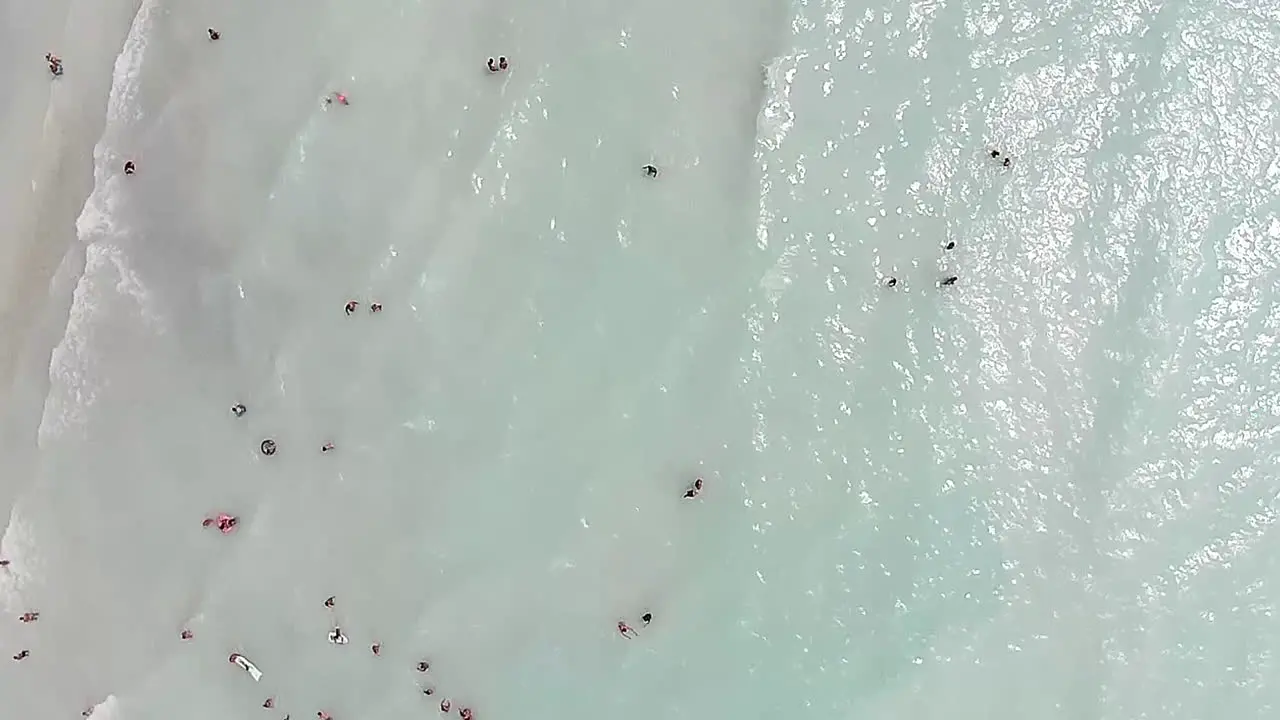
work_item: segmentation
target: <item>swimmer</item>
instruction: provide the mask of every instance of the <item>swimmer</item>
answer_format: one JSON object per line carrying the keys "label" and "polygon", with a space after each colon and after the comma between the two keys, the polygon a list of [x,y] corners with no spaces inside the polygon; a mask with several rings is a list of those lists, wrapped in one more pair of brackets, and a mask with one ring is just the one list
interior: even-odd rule
{"label": "swimmer", "polygon": [[188,629],[183,629],[180,634],[180,639],[185,641],[193,638],[193,633]]}
{"label": "swimmer", "polygon": [[331,94],[331,100],[328,96],[326,99],[326,104],[330,104],[332,100],[335,100],[343,106],[348,106],[349,102],[346,95],[340,92],[335,92]]}
{"label": "swimmer", "polygon": [[358,306],[357,302],[353,300],[349,300],[344,307],[346,315],[350,316],[354,313]]}
{"label": "swimmer", "polygon": [[238,518],[224,513],[221,513],[215,517],[206,517],[202,523],[203,527],[215,526],[224,534],[228,534],[232,532],[238,523]]}
{"label": "swimmer", "polygon": [[333,450],[335,446],[332,442],[326,442],[321,448],[322,453],[326,453]]}
{"label": "swimmer", "polygon": [[29,651],[24,649],[12,657],[14,661],[20,661],[29,657]]}
{"label": "swimmer", "polygon": [[645,612],[641,617],[643,625],[647,627],[652,621],[653,617],[651,612]]}
{"label": "swimmer", "polygon": [[422,690],[423,694],[429,696],[435,693],[435,689],[431,687],[423,687]]}
{"label": "swimmer", "polygon": [[383,306],[379,303],[374,302],[370,306],[370,313],[379,313],[382,309]]}
{"label": "swimmer", "polygon": [[955,284],[958,280],[958,276],[948,276],[940,281],[940,286],[950,286]]}
{"label": "swimmer", "polygon": [[335,604],[335,596],[329,596],[324,602],[324,606],[327,608],[333,608]]}
{"label": "swimmer", "polygon": [[1005,157],[1002,162],[1002,166],[1006,168],[1010,167],[1011,163],[1011,159],[1007,157]]}
{"label": "swimmer", "polygon": [[494,58],[490,57],[487,61],[487,67],[490,73],[495,73],[507,70],[509,66],[507,59],[503,56],[498,56],[496,63]]}
{"label": "swimmer", "polygon": [[19,617],[20,621],[26,623],[37,621],[39,618],[39,612],[26,612]]}
{"label": "swimmer", "polygon": [[331,716],[327,713],[323,711],[318,711],[317,716],[318,720],[332,720]]}
{"label": "swimmer", "polygon": [[0,559],[0,567],[7,567],[10,565],[10,561],[6,559],[2,559],[1,561]]}
{"label": "swimmer", "polygon": [[652,178],[657,178],[659,173],[658,169],[655,165],[651,164],[647,164],[641,167],[645,173],[647,177]]}
{"label": "swimmer", "polygon": [[270,697],[263,702],[262,707],[265,708],[270,709],[274,707],[274,698]]}
{"label": "swimmer", "polygon": [[703,488],[703,479],[699,476],[690,487],[685,492],[683,496],[686,499],[691,499],[696,498]]}
{"label": "swimmer", "polygon": [[270,439],[264,439],[260,445],[260,449],[263,455],[268,456],[274,455],[277,449],[277,446],[274,440]]}
{"label": "swimmer", "polygon": [[891,276],[885,279],[884,284],[887,287],[892,288],[896,286],[898,282],[896,277]]}
{"label": "swimmer", "polygon": [[220,39],[220,33],[212,28],[208,28],[207,31],[210,40],[215,41]]}
{"label": "swimmer", "polygon": [[441,701],[440,706],[441,712],[448,713],[451,708],[451,701],[446,698]]}
{"label": "swimmer", "polygon": [[136,167],[133,161],[125,161],[123,168],[124,174],[131,175],[135,173]]}
{"label": "swimmer", "polygon": [[239,402],[231,407],[231,411],[235,417],[239,418],[244,416],[247,411],[247,407]]}
{"label": "swimmer", "polygon": [[991,151],[990,149],[990,157],[992,158],[996,158],[1000,157],[1000,153],[1001,154],[999,150],[992,149]]}
{"label": "swimmer", "polygon": [[944,247],[945,250],[952,250],[955,248],[956,244],[954,241],[949,241]]}
{"label": "swimmer", "polygon": [[416,668],[418,672],[423,673],[428,671],[430,666],[428,662],[424,661],[420,661],[417,665]]}
{"label": "swimmer", "polygon": [[49,69],[52,75],[59,76],[63,74],[62,60],[59,57],[50,53],[46,53],[45,58],[49,66]]}
{"label": "swimmer", "polygon": [[464,708],[460,708],[459,713],[462,720],[473,720],[473,714],[470,708]]}
{"label": "swimmer", "polygon": [[82,717],[86,718],[90,717],[93,713],[94,708],[91,707],[82,711]]}
{"label": "swimmer", "polygon": [[370,646],[371,651],[374,656],[380,656],[381,647],[380,643],[375,642]]}
{"label": "swimmer", "polygon": [[633,629],[624,621],[619,620],[617,623],[617,628],[619,632],[624,638],[631,639],[638,636],[638,633]]}
{"label": "swimmer", "polygon": [[348,638],[344,635],[339,627],[334,627],[328,635],[329,643],[340,645],[344,645],[348,643]]}

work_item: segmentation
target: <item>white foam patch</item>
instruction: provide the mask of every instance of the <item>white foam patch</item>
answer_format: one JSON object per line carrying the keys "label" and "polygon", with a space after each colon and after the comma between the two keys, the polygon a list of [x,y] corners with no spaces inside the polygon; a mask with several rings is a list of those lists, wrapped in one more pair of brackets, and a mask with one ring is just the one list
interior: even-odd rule
{"label": "white foam patch", "polygon": [[38,431],[39,442],[43,443],[86,419],[86,411],[93,403],[100,388],[90,380],[93,368],[90,347],[95,317],[98,313],[100,293],[98,279],[104,264],[104,249],[99,245],[91,245],[86,251],[86,267],[73,293],[73,300],[63,338],[52,352],[49,373],[51,385]]}
{"label": "white foam patch", "polygon": [[94,188],[76,222],[78,237],[84,240],[95,235],[111,235],[123,230],[115,226],[118,198],[116,190],[121,169],[120,156],[111,145],[110,139],[122,129],[143,118],[143,110],[135,101],[139,88],[139,75],[146,53],[147,37],[153,26],[158,3],[154,0],[148,0],[143,3],[135,17],[122,49],[114,64],[112,85],[108,99],[105,128],[102,137],[94,149]]}
{"label": "white foam patch", "polygon": [[805,54],[778,58],[768,65],[762,68],[762,80],[766,89],[765,101],[757,117],[757,142],[766,150],[775,150],[780,147],[789,132],[795,126],[795,114],[790,101],[790,95],[799,62],[804,59]]}
{"label": "white foam patch", "polygon": [[138,77],[146,52],[147,38],[154,24],[153,16],[158,9],[158,0],[145,0],[141,5],[135,17],[122,49],[114,64],[112,89],[108,100],[107,115],[108,121],[121,120],[137,120],[143,117],[143,110],[134,102],[138,89]]}
{"label": "white foam patch", "polygon": [[163,320],[150,308],[149,294],[137,275],[127,264],[125,254],[118,247],[102,241],[86,247],[86,265],[73,293],[73,300],[63,338],[52,352],[49,373],[51,383],[39,429],[39,441],[44,442],[55,437],[69,427],[85,420],[87,411],[109,379],[96,373],[98,365],[93,355],[95,330],[105,317],[112,293],[130,299],[148,328],[156,332],[164,332]]}
{"label": "white foam patch", "polygon": [[89,714],[86,716],[94,720],[119,720],[122,716],[118,699],[113,695],[108,695],[104,700],[88,710]]}
{"label": "white foam patch", "polygon": [[30,583],[40,565],[39,557],[35,547],[34,536],[30,524],[21,516],[21,506],[17,505],[12,509],[4,534],[0,539],[0,557],[10,562],[9,566],[0,569],[0,605],[6,613],[12,613],[22,608],[21,595],[23,588]]}
{"label": "white foam patch", "polygon": [[106,378],[92,378],[91,329],[100,315],[110,276],[103,274],[114,270],[114,291],[135,301],[143,318],[152,329],[161,330],[160,316],[150,310],[147,291],[137,274],[128,266],[125,253],[109,240],[126,235],[129,229],[120,219],[120,154],[113,149],[110,139],[143,117],[143,111],[135,102],[139,87],[139,77],[147,46],[147,37],[154,25],[158,3],[154,0],[146,0],[137,11],[120,54],[115,61],[103,135],[94,148],[94,188],[76,221],[77,237],[87,244],[85,268],[76,286],[64,336],[52,353],[50,367],[51,387],[37,435],[42,443],[85,419],[85,412],[95,399]]}

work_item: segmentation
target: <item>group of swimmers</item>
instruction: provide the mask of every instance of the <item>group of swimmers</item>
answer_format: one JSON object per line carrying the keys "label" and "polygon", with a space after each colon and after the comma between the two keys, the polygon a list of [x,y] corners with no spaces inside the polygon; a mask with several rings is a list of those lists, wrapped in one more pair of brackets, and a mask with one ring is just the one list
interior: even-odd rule
{"label": "group of swimmers", "polygon": [[[219,513],[203,519],[202,526],[215,528],[224,535],[232,533],[240,523],[236,516],[226,513]],[[350,641],[336,622],[328,633],[329,643],[336,645],[346,645]],[[509,62],[505,56],[488,59],[487,68],[492,74],[509,69]],[[343,92],[334,92],[323,98],[326,106],[336,103],[349,107],[350,101]],[[269,457],[276,454],[278,447],[273,439],[267,438],[262,441],[259,448],[262,455]],[[247,670],[251,668],[256,674],[256,668],[243,656],[233,653],[230,657],[231,662]],[[235,418],[244,418],[248,409],[244,403],[236,403],[230,409]],[[355,300],[348,300],[344,306],[344,313],[348,316],[355,314],[361,304]],[[463,706],[457,709],[461,720],[473,720],[475,714],[471,708]],[[448,714],[454,706],[448,697],[439,702],[439,710]],[[414,666],[418,673],[426,673],[430,668],[429,661],[421,660]],[[370,646],[371,653],[376,657],[381,656],[382,644],[374,641]],[[436,693],[436,688],[427,683],[420,688],[424,695],[430,696]],[[383,308],[381,303],[373,302],[368,305],[370,314],[380,313]],[[272,695],[263,701],[262,707],[268,709],[275,708],[275,699]],[[182,640],[190,640],[195,636],[190,629],[183,629],[179,635]],[[320,448],[323,454],[334,450],[335,444],[327,441]],[[325,711],[316,711],[317,720],[332,720],[331,716]],[[332,610],[335,606],[335,597],[331,596],[324,601],[325,608]],[[220,39],[220,33],[209,27],[208,34],[211,41]],[[132,174],[136,167],[129,161],[125,168],[126,174]],[[291,720],[287,714],[283,720]]]}
{"label": "group of swimmers", "polygon": [[[19,620],[24,623],[30,623],[38,621],[40,616],[40,612],[35,612],[27,611],[19,616]],[[11,657],[15,661],[21,661],[29,657],[30,653],[28,649],[23,649]],[[7,567],[10,561],[4,560],[0,560],[0,567]]]}
{"label": "group of swimmers", "polygon": [[[229,662],[236,665],[247,672],[256,680],[260,680],[262,674],[249,660],[239,653],[232,653],[228,658]],[[347,645],[350,641],[336,621],[328,635],[329,643],[336,645]],[[470,707],[460,706],[458,710],[461,720],[474,720],[474,712]],[[423,659],[414,664],[415,670],[419,673],[425,674],[431,669],[430,661]],[[439,708],[442,713],[449,713],[453,707],[452,700],[446,697],[439,702]],[[418,686],[424,696],[432,696],[436,694],[436,688],[428,683]],[[376,657],[381,657],[382,645],[379,641],[370,645],[371,654]],[[275,696],[268,696],[262,703],[263,708],[272,710],[275,706]],[[336,596],[329,596],[324,602],[325,608],[331,611],[336,607]],[[333,720],[330,715],[323,710],[316,713],[318,720]],[[194,636],[189,630],[183,630],[182,639],[189,640]],[[652,616],[647,612],[644,617],[646,624]],[[290,720],[290,715],[285,715],[284,720]]]}
{"label": "group of swimmers", "polygon": [[[1000,150],[994,149],[988,150],[990,158],[1000,161],[1000,166],[1007,169],[1011,167],[1012,161],[1010,157],[1002,154]],[[957,275],[950,275],[942,277],[938,281],[938,286],[943,287],[952,286],[956,284],[959,279]],[[898,279],[893,276],[888,276],[883,281],[884,287],[893,288],[898,285]],[[956,245],[956,241],[948,241],[943,247],[944,250],[949,251],[955,249]]]}
{"label": "group of swimmers", "polygon": [[[202,527],[215,529],[228,536],[238,527],[239,517],[223,512],[203,518]],[[505,55],[487,59],[486,66],[490,73],[506,72],[511,66]],[[51,52],[44,56],[52,76],[62,76],[64,71],[62,60]],[[704,480],[698,476],[682,494],[685,499],[696,499],[703,490]],[[230,656],[231,662],[247,670],[251,668],[256,680],[260,676],[255,666],[237,652]],[[329,633],[329,641],[336,645],[345,645],[349,640],[335,622]],[[350,104],[346,95],[340,92],[332,92],[323,99],[326,106],[335,102],[346,107]],[[638,632],[625,621],[618,620],[617,631],[624,637],[630,639],[638,636]],[[277,451],[277,443],[269,438],[260,443],[260,452],[265,456],[273,456]],[[242,402],[231,406],[231,413],[237,418],[245,417],[248,408]],[[22,623],[31,623],[39,620],[41,613],[28,611],[18,617]],[[641,168],[647,177],[653,179],[659,176],[658,166],[647,164]],[[127,160],[123,166],[124,175],[133,175],[138,170],[133,160]],[[460,707],[458,711],[462,720],[473,720],[474,712],[468,707]],[[359,306],[358,301],[350,300],[345,305],[345,314],[349,316],[355,313]],[[431,667],[429,661],[421,660],[414,666],[418,673],[427,673]],[[440,712],[449,713],[452,708],[452,700],[445,698],[439,702]],[[653,613],[646,611],[639,617],[643,627],[648,627],[653,619]],[[182,641],[192,640],[195,634],[187,627],[178,634]],[[213,28],[206,28],[209,41],[218,41],[222,35]],[[23,649],[12,657],[16,662],[30,657],[30,651]],[[375,657],[381,655],[382,643],[374,642],[369,648]],[[429,696],[436,694],[436,689],[427,684],[420,686],[423,694]],[[382,310],[382,304],[375,302],[369,305],[369,313],[376,314]],[[275,697],[268,697],[261,706],[269,709],[275,706]],[[324,711],[316,711],[317,720],[332,720],[331,716]],[[335,598],[331,596],[324,601],[325,607],[331,610],[335,607]],[[329,452],[336,446],[331,442],[326,442],[321,448],[321,452]],[[8,560],[0,559],[0,570],[6,569],[11,564]],[[86,718],[92,714],[91,708],[82,713]],[[287,714],[283,720],[290,720]]]}
{"label": "group of swimmers", "polygon": [[[616,626],[618,631],[621,636],[627,639],[633,639],[638,637],[639,633],[623,620],[618,620]],[[653,616],[651,612],[646,611],[641,616],[641,621],[644,627],[648,627],[653,620]]]}

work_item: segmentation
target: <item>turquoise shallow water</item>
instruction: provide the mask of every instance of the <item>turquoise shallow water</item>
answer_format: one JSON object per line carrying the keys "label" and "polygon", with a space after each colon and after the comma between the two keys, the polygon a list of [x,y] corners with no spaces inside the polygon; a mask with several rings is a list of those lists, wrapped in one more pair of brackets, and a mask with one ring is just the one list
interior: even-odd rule
{"label": "turquoise shallow water", "polygon": [[[1272,716],[1276,388],[1276,29],[1280,9],[1264,4],[773,3],[526,5],[231,3],[215,10],[184,2],[5,7],[13,101],[4,116],[6,265],[3,533],[0,602],[10,614],[40,609],[39,623],[0,623],[0,649],[32,655],[0,666],[0,695],[18,717],[208,718],[247,715],[381,719],[435,714],[440,696],[486,717],[1239,718]],[[242,528],[225,538],[200,530],[200,517],[221,509],[240,515]],[[648,609],[656,620],[630,641],[612,629]],[[38,58],[53,47],[68,73],[49,85]],[[225,661],[235,650],[264,671],[257,684]],[[510,74],[485,74],[484,57],[510,56]],[[701,474],[707,490],[693,503],[679,496]],[[343,90],[352,106],[325,108],[321,95]],[[335,622],[352,640],[342,648],[323,640]],[[269,459],[256,450],[265,436],[281,448]]]}

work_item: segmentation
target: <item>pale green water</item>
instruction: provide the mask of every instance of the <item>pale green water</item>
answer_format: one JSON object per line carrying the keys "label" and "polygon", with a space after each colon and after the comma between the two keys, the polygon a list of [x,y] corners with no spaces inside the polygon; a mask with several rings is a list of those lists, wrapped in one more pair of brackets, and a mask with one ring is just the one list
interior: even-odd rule
{"label": "pale green water", "polygon": [[[20,158],[4,175],[17,313],[5,318],[14,378],[3,418],[7,463],[0,599],[8,611],[41,610],[38,624],[0,623],[0,650],[30,648],[27,661],[0,664],[0,696],[16,717],[64,717],[112,696],[97,713],[137,718],[430,717],[442,695],[484,718],[808,718],[1087,719],[1272,717],[1272,614],[1276,375],[1276,86],[1280,5],[1018,4],[627,4],[233,4],[215,11],[176,0],[149,15],[126,3],[47,10],[6,6],[6,51],[33,68],[16,76],[3,144]],[[122,60],[110,105],[111,70],[131,22],[148,47],[133,95]],[[240,514],[244,526],[226,539],[200,531],[199,518],[220,508]],[[650,609],[657,619],[634,640],[619,639],[612,624]],[[59,48],[69,71],[49,90],[38,57]],[[232,650],[248,654],[265,673],[258,685],[225,661]],[[487,76],[482,60],[500,52],[513,58],[510,75]],[[353,106],[322,111],[316,98],[340,87]],[[699,501],[679,498],[695,473],[708,479]],[[332,620],[353,640],[339,649],[323,641]],[[984,155],[995,146],[1016,159],[1007,171]],[[255,449],[269,435],[282,450],[265,459]],[[637,170],[651,159],[664,170],[654,183]],[[139,175],[119,177],[123,157],[138,158]]]}

